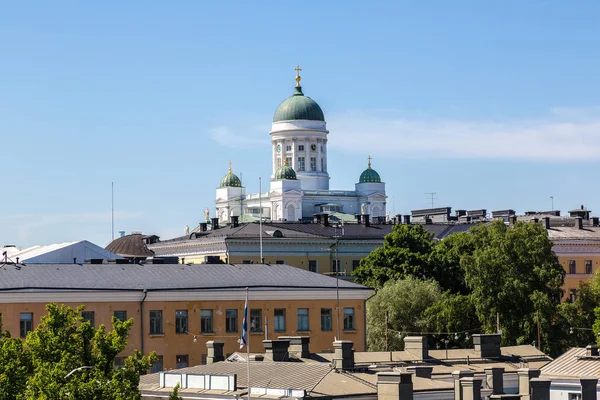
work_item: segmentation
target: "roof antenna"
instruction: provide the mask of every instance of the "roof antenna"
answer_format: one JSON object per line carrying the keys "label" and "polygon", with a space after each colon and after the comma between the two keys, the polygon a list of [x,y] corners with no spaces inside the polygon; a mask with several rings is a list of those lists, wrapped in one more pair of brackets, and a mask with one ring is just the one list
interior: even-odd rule
{"label": "roof antenna", "polygon": [[114,182],[111,182],[111,241],[114,241]]}

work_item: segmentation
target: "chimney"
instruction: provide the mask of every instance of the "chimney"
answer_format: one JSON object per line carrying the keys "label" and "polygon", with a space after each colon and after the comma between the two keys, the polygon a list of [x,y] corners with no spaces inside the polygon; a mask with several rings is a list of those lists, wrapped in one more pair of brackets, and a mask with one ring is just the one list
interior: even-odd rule
{"label": "chimney", "polygon": [[600,218],[598,217],[593,217],[591,218],[592,222],[592,226],[597,227],[600,225]]}
{"label": "chimney", "polygon": [[339,369],[346,370],[354,368],[354,357],[353,342],[346,340],[337,340],[333,342],[334,351],[333,364],[334,369]]}
{"label": "chimney", "polygon": [[503,394],[504,389],[503,386],[503,382],[504,368],[500,367],[494,367],[490,368],[483,369],[486,377],[486,384],[488,388],[492,390],[493,395],[499,394]]}
{"label": "chimney", "polygon": [[234,228],[239,226],[239,216],[231,216],[231,226]]}
{"label": "chimney", "polygon": [[202,222],[198,225],[200,226],[200,231],[204,232],[207,231],[207,224],[206,222]]}
{"label": "chimney", "polygon": [[325,227],[328,227],[329,225],[329,223],[328,214],[324,213],[322,216],[322,222]]}
{"label": "chimney", "polygon": [[310,338],[309,336],[279,336],[278,339],[283,340],[289,340],[289,349],[288,351],[290,355],[293,354],[298,358],[310,358],[310,352],[309,348]]}
{"label": "chimney", "polygon": [[[16,258],[16,264],[19,264],[19,259],[21,258],[17,257]],[[94,264],[94,259],[92,259],[92,264]]]}
{"label": "chimney", "polygon": [[530,400],[530,383],[531,379],[535,378],[539,378],[541,371],[538,369],[521,368],[517,370],[518,382],[519,393],[523,400]]}
{"label": "chimney", "polygon": [[276,340],[263,340],[264,349],[266,354],[271,355],[273,361],[288,361],[289,357],[288,348],[289,350],[290,340],[278,339]]}
{"label": "chimney", "polygon": [[501,343],[501,334],[475,334],[472,335],[474,347],[474,350],[479,353],[480,358],[494,358],[501,356],[500,342]]}
{"label": "chimney", "polygon": [[481,389],[482,379],[473,377],[466,377],[460,379],[459,383],[460,383],[462,398],[461,400],[481,400]]}
{"label": "chimney", "polygon": [[377,400],[413,400],[413,391],[412,374],[405,372],[381,372],[377,374]]}
{"label": "chimney", "polygon": [[420,360],[424,360],[429,358],[428,353],[428,347],[427,338],[424,336],[408,336],[404,338],[404,345],[405,351],[409,352],[411,355],[415,356]]}
{"label": "chimney", "polygon": [[531,220],[531,222],[536,223],[540,222],[538,221],[540,220],[536,217],[532,217]]}
{"label": "chimney", "polygon": [[365,226],[368,227],[370,226],[370,218],[369,214],[364,214],[362,215],[362,219],[363,221]]}
{"label": "chimney", "polygon": [[[534,378],[530,380],[530,396],[531,400],[550,400],[550,391],[551,379]],[[595,389],[594,391],[594,396],[593,400],[596,400],[595,395]]]}
{"label": "chimney", "polygon": [[452,376],[454,380],[454,400],[463,400],[463,395],[462,388],[460,384],[460,380],[467,377],[474,377],[474,372],[470,370],[458,370],[452,372]]}
{"label": "chimney", "polygon": [[[581,377],[580,379],[582,395],[582,400],[597,400],[597,389],[598,379],[594,377]],[[547,399],[542,399],[545,400]]]}
{"label": "chimney", "polygon": [[510,215],[508,218],[509,224],[510,226],[514,226],[517,221],[517,216],[515,215]]}
{"label": "chimney", "polygon": [[546,230],[550,229],[550,217],[546,216],[544,217],[543,218],[543,222]]}
{"label": "chimney", "polygon": [[224,341],[218,341],[213,340],[213,341],[206,341],[207,351],[207,361],[206,359],[207,364],[211,364],[217,362],[224,361],[223,349],[224,345]]}
{"label": "chimney", "polygon": [[211,218],[212,225],[212,229],[214,230],[219,229],[219,218],[217,217],[213,218]]}
{"label": "chimney", "polygon": [[586,357],[598,357],[599,355],[599,350],[597,346],[595,345],[588,345],[586,348]]}
{"label": "chimney", "polygon": [[119,237],[124,237],[125,235],[125,231],[119,231]]}
{"label": "chimney", "polygon": [[411,224],[411,216],[409,215],[405,215],[403,216],[404,220],[404,224],[409,225]]}
{"label": "chimney", "polygon": [[583,230],[583,218],[579,216],[577,217],[575,217],[576,223],[576,227],[581,230],[582,228]]}
{"label": "chimney", "polygon": [[396,216],[395,214],[394,220],[394,224],[397,224],[398,225],[402,223],[402,216],[401,214],[397,214]]}
{"label": "chimney", "polygon": [[356,213],[355,217],[358,224],[361,224],[361,215],[357,214]]}
{"label": "chimney", "polygon": [[433,367],[431,366],[410,366],[406,368],[408,373],[409,372],[413,373],[416,377],[430,379],[432,378],[432,373]]}
{"label": "chimney", "polygon": [[78,263],[76,262],[77,258],[75,257],[73,257],[73,264],[74,264]]}
{"label": "chimney", "polygon": [[321,214],[313,214],[313,223],[318,224],[322,223],[321,222]]}

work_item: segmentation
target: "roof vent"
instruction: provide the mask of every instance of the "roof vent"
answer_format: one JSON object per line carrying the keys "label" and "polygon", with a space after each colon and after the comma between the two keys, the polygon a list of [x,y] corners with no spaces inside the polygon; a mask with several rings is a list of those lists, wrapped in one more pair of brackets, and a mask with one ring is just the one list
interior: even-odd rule
{"label": "roof vent", "polygon": [[600,356],[598,347],[595,345],[588,345],[586,348],[586,357],[598,357]]}

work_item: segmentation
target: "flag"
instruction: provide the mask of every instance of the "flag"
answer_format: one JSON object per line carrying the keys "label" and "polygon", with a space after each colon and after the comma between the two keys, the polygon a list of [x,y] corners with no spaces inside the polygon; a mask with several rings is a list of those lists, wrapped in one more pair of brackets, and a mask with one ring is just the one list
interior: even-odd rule
{"label": "flag", "polygon": [[248,345],[248,291],[246,291],[246,298],[243,317],[242,327],[242,331],[241,336],[239,340],[241,350],[243,347]]}

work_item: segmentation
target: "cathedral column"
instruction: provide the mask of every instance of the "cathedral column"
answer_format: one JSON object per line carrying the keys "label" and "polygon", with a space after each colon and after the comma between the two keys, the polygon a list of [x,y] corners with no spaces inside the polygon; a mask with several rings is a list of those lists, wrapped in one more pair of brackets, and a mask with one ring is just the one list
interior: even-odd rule
{"label": "cathedral column", "polygon": [[323,172],[327,172],[328,169],[327,164],[327,152],[326,147],[327,139],[323,139],[323,146],[325,154],[324,153],[323,160]]}
{"label": "cathedral column", "polygon": [[317,139],[317,162],[316,160],[317,166],[317,170],[318,172],[322,172],[321,163],[322,154],[321,149],[322,143],[321,139]]}
{"label": "cathedral column", "polygon": [[297,140],[296,138],[292,138],[292,151],[291,155],[292,161],[292,167],[297,173],[298,169],[298,166],[296,154]]}
{"label": "cathedral column", "polygon": [[276,172],[277,167],[276,166],[277,153],[276,150],[276,141],[272,141],[272,168],[273,166],[272,173],[272,177],[273,179]]}

